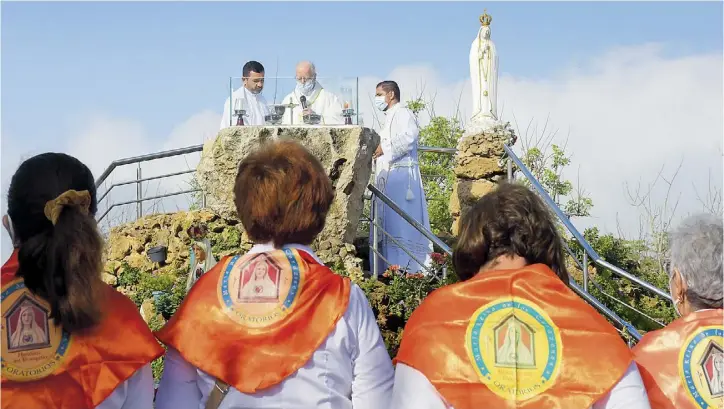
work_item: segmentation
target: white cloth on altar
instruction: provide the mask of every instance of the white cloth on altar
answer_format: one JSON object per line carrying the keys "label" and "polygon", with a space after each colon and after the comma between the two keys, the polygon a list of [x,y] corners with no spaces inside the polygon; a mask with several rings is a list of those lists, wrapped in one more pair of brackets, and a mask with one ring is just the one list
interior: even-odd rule
{"label": "white cloth on altar", "polygon": [[116,388],[111,395],[98,405],[95,409],[153,409],[154,393],[154,382],[151,364],[149,363],[134,373],[131,377]]}
{"label": "white cloth on altar", "polygon": [[[380,139],[383,155],[377,158],[375,169],[375,186],[380,190],[405,212],[430,231],[430,224],[425,195],[419,168],[417,147],[419,138],[419,128],[414,113],[397,103],[385,111],[385,122],[380,132]],[[426,237],[380,200],[375,198],[372,215],[380,226],[425,265],[429,267],[431,260],[432,244]],[[378,235],[379,250],[390,265],[398,265],[412,273],[426,272],[420,264],[414,260],[386,234],[379,230]],[[389,266],[381,257],[379,263],[381,272]],[[371,261],[374,262],[375,252],[370,252]],[[373,241],[373,229],[370,227],[370,236]]]}
{"label": "white cloth on altar", "polygon": [[[362,290],[353,283],[347,310],[325,342],[315,351],[311,359],[301,368],[279,384],[251,395],[230,388],[219,409],[245,408],[249,409],[262,408],[306,409],[310,408],[365,409],[388,408],[392,393],[394,372],[390,358],[383,341],[373,312]],[[156,409],[203,409],[216,380],[187,363],[176,350],[169,348],[166,355],[163,374],[156,399]],[[313,256],[318,263],[323,264],[308,246],[291,244],[285,246],[303,251]],[[256,253],[273,250],[273,245],[254,245],[249,253]]]}
{"label": "white cloth on altar", "polygon": [[264,117],[270,113],[266,100],[261,93],[255,94],[251,92],[243,86],[233,92],[231,99],[227,97],[224,107],[220,128],[221,129],[236,125],[237,117],[233,111],[235,102],[238,98],[243,101],[243,106],[246,111],[244,118],[244,125],[266,125]]}
{"label": "white cloth on altar", "polygon": [[[305,96],[307,107],[317,114],[321,115],[321,119],[319,125],[344,125],[344,119],[342,115],[343,105],[337,96],[323,88],[317,81],[315,87],[312,91],[309,96]],[[302,109],[299,97],[302,95],[296,90],[284,97],[281,104],[289,104],[290,102],[298,106],[291,109],[287,108],[283,116],[282,124],[287,125],[304,125],[302,115]]]}
{"label": "white cloth on altar", "polygon": [[[396,366],[394,390],[390,408],[401,409],[454,409],[453,406],[448,405],[422,372],[399,362]],[[612,388],[610,392],[592,405],[591,409],[651,409],[645,388],[636,364],[632,363],[620,381]],[[482,409],[497,409],[482,403],[478,407]]]}

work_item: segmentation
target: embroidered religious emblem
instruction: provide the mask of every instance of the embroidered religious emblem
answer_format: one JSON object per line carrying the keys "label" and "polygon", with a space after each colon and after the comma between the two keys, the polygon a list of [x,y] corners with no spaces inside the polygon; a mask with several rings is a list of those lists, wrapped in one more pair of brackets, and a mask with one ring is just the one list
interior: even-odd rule
{"label": "embroidered religious emblem", "polygon": [[262,327],[270,325],[282,319],[294,305],[303,281],[301,269],[303,263],[299,262],[297,253],[289,249],[284,250],[233,257],[225,268],[218,285],[218,295],[224,309],[229,316],[241,324],[256,327]]}
{"label": "embroidered religious emblem", "polygon": [[714,408],[724,408],[724,328],[715,326],[708,326],[699,329],[686,340],[679,355],[679,371],[685,388],[690,399],[701,409]]}
{"label": "embroidered religious emblem", "polygon": [[32,295],[21,279],[16,279],[4,286],[2,290],[2,322],[1,326],[2,338],[2,373],[5,378],[16,381],[31,381],[40,379],[52,373],[60,364],[67,353],[70,345],[70,335],[52,322],[50,318],[50,307],[47,302]]}
{"label": "embroidered religious emblem", "polygon": [[465,345],[468,356],[480,379],[495,394],[507,400],[527,400],[545,391],[552,386],[560,370],[562,345],[559,330],[547,314],[536,305],[527,301],[497,301],[483,306],[471,316],[466,334]]}

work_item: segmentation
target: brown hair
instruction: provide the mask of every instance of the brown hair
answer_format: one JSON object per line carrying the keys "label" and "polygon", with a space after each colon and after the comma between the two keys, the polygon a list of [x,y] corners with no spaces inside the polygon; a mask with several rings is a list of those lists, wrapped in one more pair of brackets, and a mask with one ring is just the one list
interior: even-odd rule
{"label": "brown hair", "polygon": [[[57,153],[45,153],[31,158],[22,163],[12,178],[8,194],[8,213],[12,221],[15,238],[19,244],[18,257],[19,265],[17,276],[23,277],[26,287],[33,293],[47,300],[51,308],[51,318],[70,333],[94,327],[101,319],[104,298],[103,283],[101,279],[103,241],[98,231],[94,216],[97,209],[95,185],[91,171],[73,156]],[[90,198],[87,208],[73,204],[62,205],[54,224],[45,213],[45,205],[69,190],[87,191]]]}
{"label": "brown hair", "polygon": [[502,183],[493,191],[482,197],[465,215],[461,221],[461,228],[456,247],[453,254],[453,261],[456,273],[461,280],[466,280],[477,274],[481,267],[503,255],[523,257],[528,264],[542,263],[550,267],[564,283],[569,284],[569,277],[566,268],[561,238],[551,215],[540,198],[533,192],[522,185],[509,183]]}
{"label": "brown hair", "polygon": [[236,178],[234,190],[237,212],[248,235],[255,242],[273,242],[276,248],[289,243],[311,244],[324,227],[326,216],[334,197],[334,191],[330,180],[320,162],[307,150],[298,143],[290,140],[283,140],[265,144],[242,160]]}

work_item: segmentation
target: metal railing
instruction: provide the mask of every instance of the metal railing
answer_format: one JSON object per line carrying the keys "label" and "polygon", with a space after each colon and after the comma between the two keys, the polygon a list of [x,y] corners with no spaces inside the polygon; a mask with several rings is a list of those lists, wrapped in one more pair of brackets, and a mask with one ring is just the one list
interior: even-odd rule
{"label": "metal railing", "polygon": [[[567,245],[564,246],[583,273],[583,289],[571,278],[570,287],[580,296],[618,326],[624,333],[628,333],[634,341],[638,341],[642,336],[634,326],[620,317],[589,292],[589,284],[593,284],[600,293],[634,312],[661,326],[664,324],[623,301],[607,293],[596,283],[590,280],[588,269],[589,261],[598,266],[609,270],[618,276],[635,283],[653,294],[671,302],[671,298],[668,293],[618,267],[603,259],[592,247],[578,230],[573,226],[568,217],[552,199],[539,182],[525,165],[517,156],[509,145],[505,145],[504,149],[508,180],[513,178],[513,166],[520,170],[534,189],[543,199],[547,206],[551,209],[562,224],[583,249],[583,261],[579,260]],[[431,232],[403,211],[378,189],[370,184],[368,188],[372,195],[380,200],[448,255],[452,255],[449,247]],[[419,152],[453,154],[458,151],[454,148],[418,147]],[[376,246],[378,234],[373,234],[373,252],[378,253]],[[379,273],[379,266],[374,265],[373,273],[376,277]],[[371,228],[376,229],[375,225],[371,223]]]}
{"label": "metal railing", "polygon": [[[639,285],[645,289],[670,302],[672,301],[671,296],[666,292],[614,265],[601,258],[578,230],[573,226],[568,217],[557,205],[531,172],[515,154],[510,146],[506,145],[504,147],[507,157],[523,174],[530,183],[534,190],[541,196],[548,207],[554,212],[561,223],[583,248],[584,250],[582,266],[587,267],[589,257],[594,264],[607,269],[619,276],[629,280]],[[584,291],[588,291],[589,276],[587,268],[583,268]]]}
{"label": "metal railing", "polygon": [[[650,292],[671,302],[671,296],[664,291],[614,265],[601,258],[558,206],[530,171],[517,156],[509,145],[504,146],[508,178],[513,179],[513,165],[523,174],[530,183],[532,188],[541,196],[548,207],[554,212],[561,223],[583,248],[583,262],[579,261],[574,254],[570,254],[583,271],[583,289],[571,279],[571,287],[576,293],[637,340],[640,339],[640,334],[632,325],[619,317],[599,300],[589,293],[589,276],[587,268],[589,261],[639,285]],[[199,192],[199,189],[187,189],[154,196],[144,197],[141,187],[144,182],[192,173],[195,170],[189,170],[164,174],[146,178],[142,177],[140,163],[203,151],[203,145],[195,145],[184,148],[165,151],[117,160],[111,163],[96,181],[96,188],[100,187],[115,169],[123,165],[138,164],[136,179],[112,184],[106,189],[99,199],[99,204],[116,187],[133,184],[137,185],[136,199],[111,204],[98,219],[100,223],[114,207],[137,204],[137,218],[142,217],[142,202],[173,196]],[[452,256],[452,251],[445,243],[412,217],[406,213],[387,196],[372,184],[368,184],[367,188],[373,196],[391,209],[423,235],[435,246],[447,254]],[[373,244],[370,249],[377,255],[382,255],[377,247],[382,227],[370,218],[370,227],[373,231]],[[417,151],[425,153],[455,154],[458,149],[420,146]],[[659,322],[620,300],[601,291],[605,295],[659,324]],[[375,276],[379,275],[378,257],[374,257],[372,269]]]}
{"label": "metal railing", "polygon": [[[450,257],[452,257],[452,250],[450,247],[399,207],[387,196],[370,183],[367,187],[375,197],[381,201],[428,239],[437,247]],[[629,323],[621,318],[592,295],[583,289],[571,278],[568,285],[574,292],[622,329],[637,341],[641,339],[641,335],[638,330]],[[377,248],[377,240],[373,240],[373,250],[376,254],[380,254]],[[379,272],[378,267],[375,265],[373,273],[376,278]],[[373,229],[382,228],[375,225]]]}
{"label": "metal railing", "polygon": [[[199,192],[199,189],[186,189],[168,193],[151,196],[143,196],[142,184],[149,181],[162,179],[187,174],[194,173],[195,169],[164,174],[151,177],[143,178],[142,175],[141,163],[159,159],[167,158],[199,152],[203,150],[203,144],[177,149],[163,151],[149,154],[126,158],[114,161],[107,167],[95,183],[97,189],[104,183],[115,169],[121,166],[137,164],[136,179],[111,184],[105,190],[98,200],[99,205],[105,199],[114,188],[132,184],[136,184],[136,199],[110,204],[97,220],[100,223],[113,209],[118,207],[132,204],[136,204],[136,218],[142,217],[143,213],[143,203],[149,201],[175,196]],[[201,200],[205,199],[204,194]]]}

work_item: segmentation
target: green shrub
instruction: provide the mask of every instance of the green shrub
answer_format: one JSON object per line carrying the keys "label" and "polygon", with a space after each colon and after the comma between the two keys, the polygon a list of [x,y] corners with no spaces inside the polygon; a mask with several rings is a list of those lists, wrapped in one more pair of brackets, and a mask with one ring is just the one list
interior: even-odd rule
{"label": "green shrub", "polygon": [[404,327],[411,314],[422,302],[429,293],[442,286],[455,282],[456,278],[452,271],[450,260],[445,256],[435,253],[433,260],[433,268],[441,272],[444,266],[448,272],[445,279],[427,276],[420,273],[411,274],[401,270],[396,266],[392,266],[377,279],[370,277],[366,277],[359,271],[350,273],[337,266],[334,270],[339,274],[348,277],[364,291],[375,314],[385,344],[391,357],[396,355],[401,340]]}

